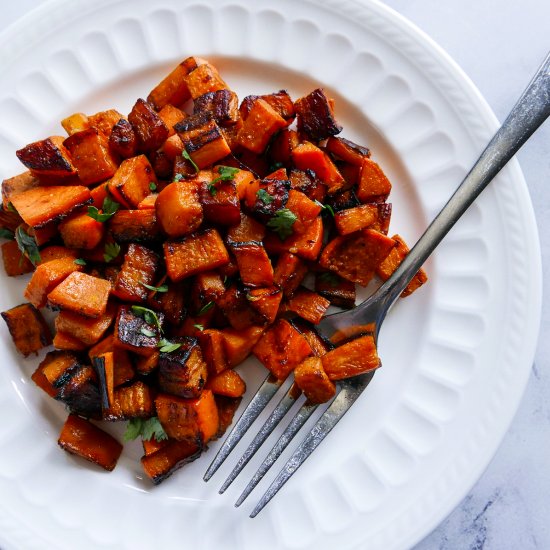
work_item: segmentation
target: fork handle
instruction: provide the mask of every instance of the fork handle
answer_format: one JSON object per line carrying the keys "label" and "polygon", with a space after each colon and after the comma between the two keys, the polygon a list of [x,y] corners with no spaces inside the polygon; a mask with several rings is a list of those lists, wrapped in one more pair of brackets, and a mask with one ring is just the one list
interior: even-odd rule
{"label": "fork handle", "polygon": [[478,196],[540,125],[550,116],[550,52],[500,128],[491,140],[461,184],[394,273],[371,297],[367,302],[380,300],[385,303],[384,312],[391,306],[440,242]]}

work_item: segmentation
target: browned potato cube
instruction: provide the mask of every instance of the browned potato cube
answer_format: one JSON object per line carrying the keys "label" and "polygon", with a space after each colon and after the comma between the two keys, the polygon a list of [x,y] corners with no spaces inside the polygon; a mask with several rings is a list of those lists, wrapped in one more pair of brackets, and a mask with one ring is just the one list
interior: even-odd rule
{"label": "browned potato cube", "polygon": [[232,91],[225,89],[208,92],[195,99],[194,104],[194,114],[205,112],[209,112],[217,124],[221,126],[230,126],[236,124],[239,118],[238,99],[236,94]]}
{"label": "browned potato cube", "polygon": [[16,347],[25,357],[32,353],[36,353],[41,349],[51,344],[52,340],[51,333],[45,321],[40,312],[31,304],[22,304],[1,313],[1,314],[7,325],[9,331]]}
{"label": "browned potato cube", "polygon": [[295,102],[295,107],[298,120],[298,130],[306,135],[310,139],[315,142],[322,140],[335,135],[341,132],[342,126],[336,122],[331,102],[327,97],[323,89],[318,88],[306,96],[299,99]]}
{"label": "browned potato cube", "polygon": [[32,143],[17,151],[16,154],[20,161],[36,176],[49,176],[59,178],[71,178],[76,176],[76,170],[71,160],[70,156],[63,143],[65,138],[58,136],[52,136],[43,140]]}
{"label": "browned potato cube", "polygon": [[113,421],[126,420],[132,418],[150,418],[154,413],[154,403],[151,388],[140,380],[131,385],[115,389],[114,394],[114,398],[108,409],[103,411],[103,419]]}
{"label": "browned potato cube", "polygon": [[304,393],[310,403],[317,404],[324,403],[330,400],[335,395],[336,389],[335,385],[329,378],[323,368],[321,358],[317,357],[311,357],[306,359],[295,368],[294,373],[295,381],[298,386]]}
{"label": "browned potato cube", "polygon": [[38,186],[40,185],[40,181],[28,171],[16,176],[3,180],[2,185],[2,201],[4,210],[7,210],[11,201],[11,197]]}
{"label": "browned potato cube", "polygon": [[147,102],[140,98],[137,101],[128,117],[128,119],[132,126],[136,134],[138,142],[138,151],[149,152],[158,149],[168,137],[168,129],[161,118]]}
{"label": "browned potato cube", "polygon": [[98,130],[100,134],[104,135],[108,140],[114,127],[118,122],[119,120],[123,119],[123,115],[114,109],[109,109],[111,110],[102,111],[88,117],[89,126]]}
{"label": "browned potato cube", "polygon": [[109,191],[116,201],[128,208],[137,208],[140,202],[150,194],[150,183],[158,184],[157,179],[153,169],[145,154],[123,160],[115,174],[108,183],[108,187]]}
{"label": "browned potato cube", "polygon": [[196,99],[206,93],[229,88],[223,80],[214,66],[206,62],[188,73],[184,78],[186,84],[193,99]]}
{"label": "browned potato cube", "polygon": [[75,133],[88,129],[90,126],[88,117],[83,113],[74,113],[61,121],[61,124],[69,136]]}
{"label": "browned potato cube", "polygon": [[132,126],[128,120],[121,118],[114,126],[109,137],[109,145],[112,151],[117,155],[123,158],[128,158],[135,155],[138,147],[137,137]]}

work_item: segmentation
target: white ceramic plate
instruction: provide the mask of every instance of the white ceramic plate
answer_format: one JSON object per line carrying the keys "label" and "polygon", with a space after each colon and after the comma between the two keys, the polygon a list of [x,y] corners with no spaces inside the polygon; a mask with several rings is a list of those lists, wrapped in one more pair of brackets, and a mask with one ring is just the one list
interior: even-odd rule
{"label": "white ceramic plate", "polygon": [[[518,165],[514,162],[503,172],[456,227],[427,265],[431,283],[393,309],[382,332],[380,352],[385,364],[358,403],[270,505],[253,521],[247,516],[260,490],[239,510],[231,506],[259,460],[255,460],[225,495],[216,494],[230,463],[207,485],[201,478],[218,445],[156,489],[141,477],[138,445],[128,445],[115,472],[108,475],[56,449],[56,439],[65,415],[62,406],[42,394],[29,380],[37,359],[23,360],[15,353],[5,326],[1,325],[0,414],[0,541],[2,548],[118,549],[163,548],[227,549],[288,548],[346,548],[393,549],[409,547],[434,528],[468,491],[492,457],[518,405],[530,369],[538,329],[541,287],[538,241],[529,198]],[[0,165],[3,178],[21,171],[13,151],[29,142],[61,131],[58,120],[75,111],[93,112],[112,107],[127,113],[137,97],[143,97],[177,61],[191,54],[211,58],[240,96],[287,88],[294,98],[320,84],[335,98],[344,136],[369,146],[394,183],[394,230],[413,242],[452,192],[495,129],[496,119],[473,86],[448,57],[411,25],[378,3],[347,0],[300,1],[192,0],[134,0],[104,1],[65,0],[48,4],[16,24],[0,37]],[[25,281],[2,279],[1,310],[20,303]],[[246,370],[250,396],[263,373],[258,367]]]}

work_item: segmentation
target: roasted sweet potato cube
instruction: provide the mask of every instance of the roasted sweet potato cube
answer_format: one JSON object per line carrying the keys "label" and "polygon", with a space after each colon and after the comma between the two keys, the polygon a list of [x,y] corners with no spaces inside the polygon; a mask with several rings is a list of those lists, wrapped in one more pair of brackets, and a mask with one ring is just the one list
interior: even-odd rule
{"label": "roasted sweet potato cube", "polygon": [[337,237],[328,243],[320,257],[319,264],[326,269],[333,271],[347,280],[366,286],[373,277],[378,266],[388,255],[395,245],[395,241],[374,230],[366,229],[350,235]]}
{"label": "roasted sweet potato cube", "polygon": [[39,311],[31,304],[22,304],[1,313],[16,347],[25,357],[32,353],[36,353],[41,349],[52,343],[52,337],[49,329],[44,319]]}
{"label": "roasted sweet potato cube", "polygon": [[283,292],[284,296],[288,298],[293,295],[293,294],[301,283],[306,275],[308,270],[306,264],[297,256],[289,252],[283,252],[279,257],[275,266],[274,273],[274,282]]}
{"label": "roasted sweet potato cube", "polygon": [[142,302],[147,299],[149,292],[145,285],[151,285],[155,282],[156,274],[160,261],[159,257],[156,252],[144,246],[133,243],[131,243],[124,257],[124,261],[121,269],[117,276],[112,293],[121,300],[128,302]]}
{"label": "roasted sweet potato cube", "polygon": [[320,357],[334,347],[331,342],[319,335],[313,326],[308,322],[300,318],[296,318],[291,321],[292,326],[301,333],[310,346],[315,357]]}
{"label": "roasted sweet potato cube", "polygon": [[100,393],[103,412],[114,404],[114,356],[113,352],[107,352],[93,359],[92,364],[96,371]]}
{"label": "roasted sweet potato cube", "polygon": [[283,294],[281,290],[275,286],[265,288],[256,288],[248,291],[246,297],[250,303],[250,307],[259,313],[263,318],[265,323],[270,324],[274,322],[277,315]]}
{"label": "roasted sweet potato cube", "polygon": [[245,196],[245,204],[248,208],[253,216],[261,221],[266,225],[280,209],[285,208],[288,201],[290,182],[286,180],[267,178],[259,180],[255,180],[248,185]]}
{"label": "roasted sweet potato cube", "polygon": [[29,189],[30,189],[40,186],[40,180],[34,176],[29,170],[23,173],[3,180],[2,183],[2,200],[3,208],[7,210],[11,201],[11,197]]}
{"label": "roasted sweet potato cube", "polygon": [[73,134],[89,128],[89,120],[86,114],[78,112],[71,115],[61,120],[61,124],[69,136]]}
{"label": "roasted sweet potato cube", "polygon": [[284,319],[280,319],[266,331],[254,347],[253,352],[260,362],[275,376],[279,379],[285,379],[299,363],[312,354],[311,348],[302,335]]}
{"label": "roasted sweet potato cube", "polygon": [[261,242],[264,238],[266,233],[265,226],[246,214],[242,212],[240,214],[240,219],[239,223],[228,228],[227,235],[227,240],[230,242],[244,242],[257,241]]}
{"label": "roasted sweet potato cube", "polygon": [[192,115],[178,123],[174,127],[180,138],[184,148],[198,167],[203,168],[216,163],[228,155],[231,151],[222,132],[210,113],[206,112],[196,114]]}
{"label": "roasted sweet potato cube", "polygon": [[316,293],[301,286],[286,303],[286,310],[291,311],[313,324],[318,324],[321,320],[330,305],[330,301]]}
{"label": "roasted sweet potato cube", "polygon": [[75,210],[91,202],[91,196],[89,190],[83,186],[39,186],[41,187],[32,188],[12,197],[12,204],[26,224],[36,229],[42,228],[51,222],[60,221],[65,218]]}
{"label": "roasted sweet potato cube", "polygon": [[137,381],[128,386],[123,386],[114,390],[113,400],[109,408],[103,411],[103,419],[113,421],[126,420],[132,418],[150,418],[154,413],[154,403],[152,391],[149,386],[140,381]]}
{"label": "roasted sweet potato cube", "polygon": [[168,436],[177,440],[194,440],[199,439],[204,445],[217,433],[219,420],[217,408],[212,391],[207,389],[202,392],[197,398],[187,399],[171,395],[161,394],[154,400],[159,420]]}
{"label": "roasted sweet potato cube", "polygon": [[68,276],[73,272],[82,270],[82,266],[75,264],[73,258],[69,257],[64,257],[38,265],[32,277],[27,286],[24,294],[25,298],[37,308],[41,308],[45,306],[47,301],[47,295]]}
{"label": "roasted sweet potato cube", "polygon": [[108,306],[106,312],[102,315],[96,318],[87,317],[68,311],[62,311],[57,317],[55,323],[56,330],[63,332],[79,340],[88,346],[97,343],[109,328],[116,314],[116,309],[112,306]]}
{"label": "roasted sweet potato cube", "polygon": [[305,194],[297,190],[291,189],[289,192],[286,208],[292,212],[297,217],[292,226],[292,229],[295,234],[301,234],[305,232],[307,228],[317,217],[321,213],[322,207],[321,205],[308,198]]}
{"label": "roasted sweet potato cube", "polygon": [[71,160],[70,155],[63,144],[64,138],[60,136],[54,136],[32,143],[17,151],[16,154],[20,161],[37,177],[46,176],[58,178],[74,178],[76,175],[76,170]]}
{"label": "roasted sweet potato cube", "polygon": [[328,138],[325,148],[327,152],[340,159],[355,166],[361,166],[365,157],[370,157],[370,150],[366,147],[361,146],[347,139],[340,137],[334,137],[332,136]]}
{"label": "roasted sweet potato cube", "polygon": [[221,438],[232,423],[234,416],[243,398],[232,398],[215,394],[215,399],[218,409],[219,425],[217,435],[212,439],[217,439]]}
{"label": "roasted sweet potato cube", "polygon": [[123,119],[123,115],[114,109],[107,110],[98,112],[88,117],[88,122],[90,127],[97,129],[99,133],[106,137],[108,140],[113,129],[119,120]]}
{"label": "roasted sweet potato cube", "polygon": [[171,104],[166,104],[158,113],[159,117],[161,118],[165,125],[168,129],[168,138],[176,134],[174,127],[174,125],[182,120],[188,116],[185,112]]}
{"label": "roasted sweet potato cube", "polygon": [[24,224],[23,220],[16,211],[11,211],[0,208],[0,228],[7,229],[14,233],[18,226]]}
{"label": "roasted sweet potato cube", "polygon": [[149,356],[139,356],[135,358],[135,368],[137,372],[142,375],[146,375],[150,374],[158,368],[158,364],[160,352],[156,351]]}
{"label": "roasted sweet potato cube", "polygon": [[96,374],[92,367],[87,365],[80,365],[71,371],[69,379],[60,386],[56,399],[63,402],[70,410],[70,411],[88,418],[101,418],[101,401]]}
{"label": "roasted sweet potato cube", "polygon": [[115,241],[121,243],[155,243],[160,239],[161,235],[160,226],[157,222],[157,217],[155,209],[124,210],[118,210],[109,221],[108,228],[110,233]]}
{"label": "roasted sweet potato cube", "polygon": [[[141,316],[134,312],[130,306],[121,306],[118,313],[115,323],[114,340],[114,346],[126,350],[131,351],[142,356],[150,356],[156,351],[160,338],[156,324],[149,323]],[[161,325],[164,319],[163,313],[156,313],[157,317]]]}
{"label": "roasted sweet potato cube", "polygon": [[[237,193],[234,181],[220,181],[213,184],[202,185],[200,195],[200,199],[206,220],[222,225],[234,226],[240,222],[240,202]],[[216,170],[213,174],[216,175]]]}
{"label": "roasted sweet potato cube", "polygon": [[358,198],[362,203],[373,202],[384,202],[388,196],[391,190],[391,183],[378,164],[369,158],[364,158],[362,164],[360,178],[356,193]]}
{"label": "roasted sweet potato cube", "polygon": [[144,457],[151,455],[157,451],[175,442],[174,440],[165,439],[158,441],[153,437],[148,440],[142,439],[142,445],[144,452]]}
{"label": "roasted sweet potato cube", "polygon": [[208,368],[209,377],[221,373],[229,367],[226,357],[224,345],[224,338],[221,332],[215,329],[206,329],[199,332],[198,337],[203,356]]}
{"label": "roasted sweet potato cube", "polygon": [[238,100],[237,96],[234,92],[226,89],[219,90],[208,92],[195,99],[194,104],[194,114],[202,112],[209,112],[217,124],[221,126],[230,126],[236,124],[239,118]]}
{"label": "roasted sweet potato cube", "polygon": [[246,292],[235,285],[231,285],[221,297],[216,300],[216,304],[232,327],[239,330],[245,329],[254,325],[262,325],[266,322],[264,316],[253,308]]}
{"label": "roasted sweet potato cube", "polygon": [[5,272],[9,276],[16,276],[32,272],[34,270],[34,266],[30,261],[20,250],[17,242],[13,240],[14,241],[9,241],[2,244],[2,255]]}
{"label": "roasted sweet potato cube", "polygon": [[112,471],[115,467],[122,451],[123,447],[119,442],[110,435],[85,419],[71,413],[67,419],[63,427],[58,440],[59,446],[67,452],[81,457],[88,461],[96,464],[108,471]]}
{"label": "roasted sweet potato cube", "polygon": [[227,85],[220,76],[216,68],[208,62],[199,65],[184,76],[184,80],[190,92],[191,96],[194,100],[209,92],[213,92],[220,90],[228,89]]}
{"label": "roasted sweet potato cube", "polygon": [[254,101],[239,133],[237,139],[238,144],[250,151],[257,154],[261,154],[266,148],[273,135],[278,131],[287,126],[287,121],[274,109],[264,100],[259,98]]}
{"label": "roasted sweet potato cube", "polygon": [[248,116],[253,106],[257,99],[262,99],[272,107],[279,115],[290,123],[294,119],[295,113],[294,105],[290,96],[286,90],[279,90],[281,91],[270,94],[260,95],[250,95],[245,97],[241,103],[239,110],[241,117],[245,120]]}
{"label": "roasted sweet potato cube", "polygon": [[37,368],[53,390],[48,392],[54,398],[62,386],[70,380],[76,370],[81,366],[77,357],[73,352],[67,351],[55,351],[48,352]]}
{"label": "roasted sweet potato cube", "polygon": [[120,157],[125,159],[133,156],[136,154],[138,147],[138,142],[136,134],[132,126],[128,120],[122,117],[113,127],[109,137],[109,146],[112,152]]}
{"label": "roasted sweet potato cube", "polygon": [[379,367],[380,363],[373,336],[365,335],[340,346],[321,357],[324,369],[330,380],[338,380],[351,377],[371,371]]}
{"label": "roasted sweet potato cube", "polygon": [[338,170],[344,179],[345,183],[341,190],[341,191],[354,188],[358,185],[360,177],[361,170],[361,166],[354,165],[343,161],[336,160],[335,164]]}
{"label": "roasted sweet potato cube", "polygon": [[39,265],[54,260],[66,258],[72,259],[73,261],[79,257],[79,252],[76,250],[67,248],[67,247],[59,245],[51,245],[40,250],[41,261],[36,264]]}
{"label": "roasted sweet potato cube", "polygon": [[139,97],[127,118],[133,128],[137,138],[138,150],[142,152],[148,152],[156,150],[161,146],[168,137],[169,131],[161,118],[151,105]]}
{"label": "roasted sweet potato cube", "polygon": [[187,287],[185,283],[174,283],[163,277],[158,286],[167,285],[167,292],[161,292],[151,291],[148,297],[148,304],[156,310],[164,314],[166,321],[174,325],[179,325],[184,319],[187,313],[186,308]]}
{"label": "roasted sweet potato cube", "polygon": [[88,355],[91,361],[96,357],[109,353],[113,353],[114,373],[114,379],[113,381],[114,387],[121,385],[133,379],[135,375],[134,369],[128,353],[126,350],[118,348],[114,346],[114,336],[111,334],[99,342],[88,351]]}
{"label": "roasted sweet potato cube", "polygon": [[191,95],[185,81],[185,76],[200,65],[207,62],[203,59],[195,57],[189,57],[179,64],[151,91],[146,100],[158,111],[163,108],[166,104],[171,104],[177,106],[181,105],[190,99]]}
{"label": "roasted sweet potato cube", "polygon": [[290,167],[292,163],[292,159],[291,157],[292,151],[300,142],[299,137],[296,131],[285,128],[274,136],[267,153],[269,159],[272,166],[281,165],[288,167]]}
{"label": "roasted sweet potato cube", "polygon": [[81,212],[72,215],[59,224],[59,232],[66,247],[70,248],[91,250],[101,243],[105,234],[105,227],[103,223],[97,221],[89,216],[86,212],[82,213]]}
{"label": "roasted sweet potato cube", "polygon": [[169,238],[177,238],[197,230],[203,221],[203,208],[200,201],[200,183],[193,181],[189,182],[185,181],[176,181],[165,187],[159,194],[155,203],[155,208],[159,225]]}
{"label": "roasted sweet potato cube", "polygon": [[167,272],[172,281],[177,282],[185,278],[203,271],[208,271],[220,267],[229,263],[229,255],[219,234],[215,229],[209,229],[186,237],[179,242],[173,241],[166,241],[163,246]]}
{"label": "roasted sweet potato cube", "polygon": [[[388,279],[398,267],[407,255],[409,253],[409,249],[406,243],[401,236],[396,234],[392,238],[396,244],[387,257],[381,262],[376,270],[376,274],[384,281]],[[415,275],[400,296],[405,297],[411,294],[427,281],[427,275],[422,267]]]}
{"label": "roasted sweet potato cube", "polygon": [[241,242],[239,243],[230,243],[231,249],[236,259],[241,279],[244,285],[254,287],[267,287],[273,285],[274,277],[271,262],[263,245],[259,242]]}
{"label": "roasted sweet potato cube", "polygon": [[298,131],[306,135],[311,140],[317,142],[340,133],[343,128],[335,120],[332,104],[323,89],[319,88],[313,91],[309,94],[297,100],[294,105],[296,110]]}
{"label": "roasted sweet potato cube", "polygon": [[315,285],[315,291],[329,300],[332,305],[345,309],[349,309],[355,307],[356,293],[355,283],[342,278],[334,272],[325,272],[316,274]]}
{"label": "roasted sweet potato cube", "polygon": [[70,153],[73,164],[76,169],[80,182],[87,186],[104,181],[113,176],[117,170],[118,164],[116,160],[110,152],[108,139],[94,127],[82,131],[74,133],[63,142],[65,147]]}
{"label": "roasted sweet potato cube", "polygon": [[318,357],[308,357],[294,369],[294,378],[295,382],[307,398],[310,403],[315,404],[325,403],[334,397],[336,390],[334,383],[330,380],[323,368],[322,360]]}
{"label": "roasted sweet potato cube", "polygon": [[162,148],[152,152],[149,155],[151,164],[156,175],[160,180],[167,180],[172,179],[174,172],[174,160],[169,158],[163,150]]}
{"label": "roasted sweet potato cube", "polygon": [[292,159],[295,167],[301,170],[313,170],[318,178],[327,186],[327,193],[331,195],[344,188],[345,180],[327,154],[312,143],[306,141],[295,147],[292,152]]}
{"label": "roasted sweet potato cube", "polygon": [[161,352],[159,358],[159,386],[162,391],[181,397],[190,398],[194,398],[199,396],[205,385],[208,373],[207,366],[202,355],[201,349],[196,339],[187,337],[179,337],[173,341],[182,345],[173,352]]}
{"label": "roasted sweet potato cube", "polygon": [[305,260],[315,261],[321,252],[323,241],[323,222],[321,217],[319,216],[308,226],[303,234],[292,235],[282,241],[277,234],[270,232],[267,234],[264,245],[269,255],[279,255],[285,252],[289,252],[296,255]]}
{"label": "roasted sweet potato cube", "polygon": [[138,208],[140,210],[155,210],[156,198],[157,200],[158,194],[156,193],[152,193],[149,195],[139,203]]}
{"label": "roasted sweet potato cube", "polygon": [[236,398],[241,397],[246,391],[246,385],[244,381],[236,371],[229,369],[231,370],[226,370],[212,377],[210,377],[205,388],[212,391],[213,394]]}
{"label": "roasted sweet potato cube", "polygon": [[335,214],[334,221],[339,234],[342,235],[346,235],[366,228],[371,226],[378,221],[378,209],[377,205],[367,204],[348,209],[341,210]]}
{"label": "roasted sweet potato cube", "polygon": [[391,219],[392,207],[392,203],[377,203],[378,211],[378,218],[376,222],[372,225],[371,229],[374,229],[385,235],[389,234],[388,233]]}
{"label": "roasted sweet potato cube", "polygon": [[253,348],[260,338],[264,331],[264,327],[252,326],[245,329],[240,330],[232,328],[225,328],[220,331],[223,337],[223,342],[227,363],[230,369],[237,366],[251,354]]}
{"label": "roasted sweet potato cube", "polygon": [[326,199],[326,203],[330,205],[334,212],[338,212],[346,209],[350,209],[361,205],[360,201],[357,198],[353,189],[348,189],[346,190],[342,190],[333,195],[328,196]]}
{"label": "roasted sweet potato cube", "polygon": [[53,341],[53,345],[56,349],[60,350],[73,351],[84,351],[87,347],[87,345],[77,338],[73,336],[62,331],[57,330],[55,334]]}
{"label": "roasted sweet potato cube", "polygon": [[150,194],[150,183],[158,184],[156,176],[150,163],[146,156],[140,155],[125,160],[121,163],[114,176],[108,183],[108,187],[109,191],[116,201],[128,208],[136,208],[142,200]]}

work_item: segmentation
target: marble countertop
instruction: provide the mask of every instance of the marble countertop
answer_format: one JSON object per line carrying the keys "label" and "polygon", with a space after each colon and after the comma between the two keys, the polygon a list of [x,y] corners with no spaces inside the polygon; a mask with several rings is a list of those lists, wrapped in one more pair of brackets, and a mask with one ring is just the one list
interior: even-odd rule
{"label": "marble countertop", "polygon": [[[550,327],[550,309],[543,306],[541,329],[535,361],[527,389],[512,425],[489,467],[467,496],[438,528],[416,546],[414,550],[500,550],[517,549],[526,550],[550,548],[550,400],[550,373],[547,369],[550,358],[550,340],[545,337]],[[386,4],[408,18],[430,36],[454,58],[478,87],[500,120],[504,118],[550,47],[549,37],[550,3],[546,0],[523,0],[519,2],[499,0],[385,0]],[[544,285],[550,284],[550,191],[547,187],[550,179],[550,122],[547,122],[519,153],[519,159],[531,194],[540,234]],[[1,30],[44,0],[19,0],[2,6]]]}

